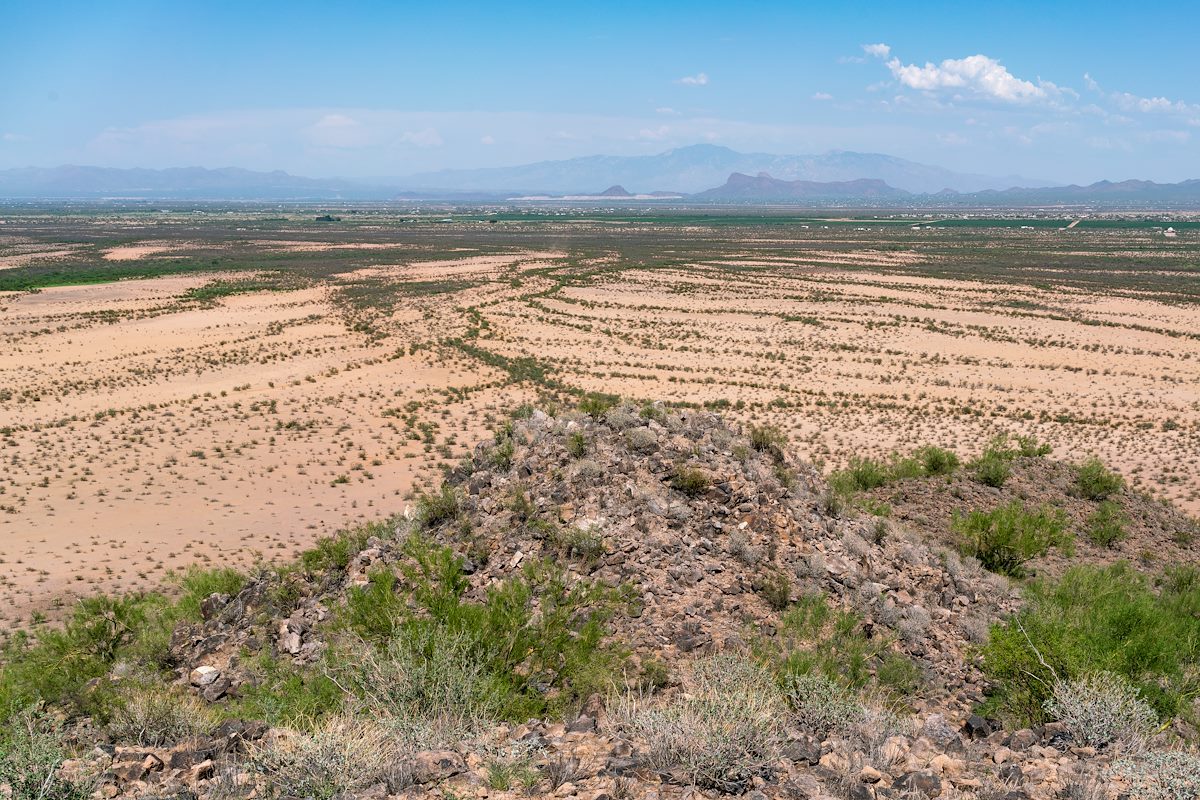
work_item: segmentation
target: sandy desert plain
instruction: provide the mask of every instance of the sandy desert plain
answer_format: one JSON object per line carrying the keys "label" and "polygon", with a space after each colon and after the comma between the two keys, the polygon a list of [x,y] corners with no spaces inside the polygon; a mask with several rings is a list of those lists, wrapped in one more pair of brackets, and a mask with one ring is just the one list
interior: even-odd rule
{"label": "sandy desert plain", "polygon": [[238,564],[291,557],[317,537],[353,522],[397,513],[521,403],[566,401],[592,392],[707,406],[740,422],[777,423],[802,455],[831,470],[855,455],[885,454],[934,443],[971,457],[997,432],[1033,433],[1067,461],[1097,454],[1140,490],[1200,513],[1200,222],[1093,216],[1064,231],[1072,217],[1042,213],[1025,219],[849,216],[556,209],[541,211],[263,208],[250,206],[108,207],[0,208],[0,623],[9,631],[55,615],[76,596],[159,584],[167,572],[191,563]]}

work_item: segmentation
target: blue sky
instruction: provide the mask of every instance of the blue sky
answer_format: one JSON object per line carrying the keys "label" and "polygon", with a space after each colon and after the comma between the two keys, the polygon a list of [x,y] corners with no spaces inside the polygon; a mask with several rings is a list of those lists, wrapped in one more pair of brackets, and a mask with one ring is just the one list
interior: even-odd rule
{"label": "blue sky", "polygon": [[0,2],[0,168],[70,163],[125,167],[238,166],[318,176],[393,176],[446,167],[503,165],[592,154],[646,154],[707,141],[747,151],[814,153],[837,149],[886,153],[966,171],[1080,182],[1134,177],[1173,181],[1200,176],[1200,47],[1200,4],[1008,3],[634,3],[174,2]]}

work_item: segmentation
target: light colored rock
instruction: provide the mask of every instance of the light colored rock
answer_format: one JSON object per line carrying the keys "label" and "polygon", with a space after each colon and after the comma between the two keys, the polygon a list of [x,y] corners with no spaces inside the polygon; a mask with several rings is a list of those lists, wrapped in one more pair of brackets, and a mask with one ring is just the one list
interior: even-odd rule
{"label": "light colored rock", "polygon": [[213,684],[220,676],[220,671],[215,667],[208,665],[201,665],[192,670],[189,676],[189,681],[193,686],[202,687]]}

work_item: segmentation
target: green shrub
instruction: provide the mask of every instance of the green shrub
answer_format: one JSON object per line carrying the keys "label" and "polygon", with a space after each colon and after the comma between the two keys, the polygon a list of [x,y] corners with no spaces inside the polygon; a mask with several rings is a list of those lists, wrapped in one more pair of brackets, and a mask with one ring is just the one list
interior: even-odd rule
{"label": "green shrub", "polygon": [[[395,520],[383,520],[368,523],[340,531],[332,536],[319,538],[314,547],[300,554],[300,562],[305,571],[311,574],[333,571],[343,571],[348,567],[351,560],[367,546],[367,542],[371,537],[389,538],[393,535]],[[422,508],[419,500],[418,509]]]}
{"label": "green shrub", "polygon": [[[371,585],[353,594],[348,611],[350,626],[364,637],[386,645],[397,636],[410,637],[410,641],[431,641],[439,637],[463,637],[469,644],[470,658],[480,665],[498,692],[500,718],[517,720],[540,715],[605,689],[624,661],[624,652],[605,641],[609,622],[629,598],[621,592],[587,580],[570,580],[561,568],[542,561],[528,561],[519,575],[489,588],[481,602],[465,599],[468,582],[460,559],[449,549],[413,536],[403,545],[407,560],[400,565],[402,576],[399,586],[387,574],[373,575]],[[371,605],[372,597],[381,597],[384,608],[377,612]]]}
{"label": "green shrub", "polygon": [[758,591],[774,610],[781,611],[787,608],[791,599],[791,585],[786,575],[775,571],[768,571],[761,576],[757,587]]}
{"label": "green shrub", "polygon": [[917,450],[914,454],[914,458],[918,460],[925,476],[939,476],[950,475],[958,469],[960,463],[959,458],[954,452],[932,445],[928,445]]}
{"label": "green shrub", "polygon": [[769,425],[763,426],[751,426],[749,432],[750,445],[757,451],[770,454],[773,458],[782,459],[787,442],[787,437],[778,427]]}
{"label": "green shrub", "polygon": [[858,457],[852,457],[848,467],[840,473],[836,473],[837,480],[831,479],[831,483],[853,491],[867,491],[887,485],[891,479],[891,473],[887,464],[870,458]]}
{"label": "green shrub", "polygon": [[1001,714],[1023,725],[1045,720],[1045,706],[1055,682],[1077,680],[1099,672],[1109,672],[1127,679],[1162,719],[1191,714],[1191,700],[1200,695],[1200,675],[1194,667],[1200,660],[1200,574],[1193,568],[1173,570],[1161,578],[1157,589],[1126,563],[1106,567],[1078,566],[1067,571],[1060,580],[1035,582],[1027,588],[1027,606],[1011,621],[993,627],[990,639],[982,648],[984,668],[994,687],[986,706],[987,712]]}
{"label": "green shrub", "polygon": [[[264,651],[256,657],[244,660],[255,679],[239,687],[237,698],[220,710],[225,718],[261,720],[271,725],[306,729],[321,725],[326,719],[339,713],[344,707],[345,693],[322,669],[297,667],[288,661],[280,661]],[[326,661],[333,661],[338,654],[331,650]]]}
{"label": "green shrub", "polygon": [[497,470],[502,472],[506,472],[511,468],[515,452],[515,445],[510,436],[498,440],[497,444],[488,451],[488,460],[492,467]]}
{"label": "green shrub", "polygon": [[1052,451],[1049,445],[1041,444],[1031,436],[1012,436],[1003,432],[992,439],[979,458],[972,462],[971,469],[976,479],[985,485],[997,488],[1003,486],[1010,476],[1012,461],[1018,457],[1025,458],[1041,457]]}
{"label": "green shrub", "polygon": [[582,458],[588,452],[588,441],[585,435],[581,432],[572,432],[567,438],[566,443],[566,450],[571,457],[577,459]]}
{"label": "green shrub", "polygon": [[600,418],[609,410],[615,407],[620,401],[619,395],[592,392],[584,395],[579,401],[578,410],[596,419]]}
{"label": "green shrub", "polygon": [[1080,496],[1092,500],[1104,500],[1113,494],[1118,492],[1124,487],[1124,481],[1119,474],[1107,469],[1100,459],[1092,457],[1079,466],[1077,470],[1075,487]]}
{"label": "green shrub", "polygon": [[776,636],[759,638],[753,645],[754,655],[772,670],[784,688],[796,676],[821,675],[848,689],[858,690],[871,685],[888,694],[907,696],[915,687],[915,666],[903,655],[890,650],[891,640],[878,629],[870,639],[861,628],[861,619],[854,613],[832,609],[822,595],[814,593],[798,596],[781,617]]}
{"label": "green shrub", "polygon": [[1090,515],[1086,522],[1086,530],[1089,540],[1099,546],[1107,548],[1124,539],[1126,535],[1125,526],[1126,521],[1117,504],[1111,501],[1106,500],[1101,502],[1095,512]]}
{"label": "green shrub", "polygon": [[977,481],[987,486],[1001,488],[1011,475],[1011,468],[1009,460],[992,453],[985,455],[973,463],[971,468]]}
{"label": "green shrub", "polygon": [[421,528],[428,529],[457,518],[461,512],[460,498],[454,487],[443,483],[438,492],[431,494],[424,494],[417,500],[416,519]]}
{"label": "green shrub", "polygon": [[59,775],[59,768],[68,755],[63,746],[65,735],[60,724],[49,717],[31,710],[24,710],[13,715],[0,730],[0,786],[8,786],[8,791],[4,796],[13,800],[89,800],[95,788],[95,781],[74,781]]}
{"label": "green shrub", "polygon": [[115,698],[106,686],[88,686],[93,679],[106,675],[119,659],[155,670],[170,668],[169,642],[177,622],[200,620],[200,602],[212,593],[236,594],[245,583],[245,576],[229,568],[204,570],[193,568],[175,578],[181,593],[174,602],[162,593],[137,593],[119,597],[97,596],[80,600],[61,627],[43,630],[35,641],[23,631],[11,637],[0,653],[0,720],[17,709],[42,702],[58,705],[69,714],[89,714],[106,723],[113,710]]}
{"label": "green shrub", "polygon": [[671,481],[671,486],[682,493],[689,497],[696,497],[707,491],[711,483],[710,479],[706,473],[702,470],[685,466],[676,466]]}
{"label": "green shrub", "polygon": [[893,453],[886,461],[865,457],[852,457],[847,467],[830,475],[830,485],[840,494],[849,497],[858,492],[868,491],[886,486],[894,482],[924,477],[950,475],[958,468],[959,459],[953,452],[931,445],[917,449],[909,458]]}
{"label": "green shrub", "polygon": [[1069,545],[1070,537],[1066,530],[1066,518],[1062,511],[1045,507],[1035,510],[1028,509],[1017,500],[988,512],[974,511],[965,516],[956,514],[952,526],[959,538],[959,546],[964,555],[975,556],[988,570],[1017,578],[1024,574],[1024,564],[1033,558],[1045,553],[1052,547]]}

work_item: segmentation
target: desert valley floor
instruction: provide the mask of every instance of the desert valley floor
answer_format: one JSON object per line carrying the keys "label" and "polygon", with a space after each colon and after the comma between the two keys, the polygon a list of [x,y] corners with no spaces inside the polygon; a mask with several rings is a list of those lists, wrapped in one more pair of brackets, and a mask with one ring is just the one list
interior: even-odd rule
{"label": "desert valley floor", "polygon": [[242,564],[285,557],[349,522],[398,513],[521,403],[602,393],[710,407],[737,421],[779,424],[800,454],[829,470],[857,455],[881,455],[936,443],[969,458],[999,432],[1033,433],[1067,461],[1097,454],[1140,490],[1200,513],[1200,226],[1172,220],[1180,235],[1167,239],[1163,222],[1110,218],[989,219],[740,217],[732,213],[418,213],[384,209],[341,211],[205,207],[167,211],[132,208],[63,212],[0,208],[0,624],[20,626],[79,595],[158,584],[169,570],[197,561]]}

